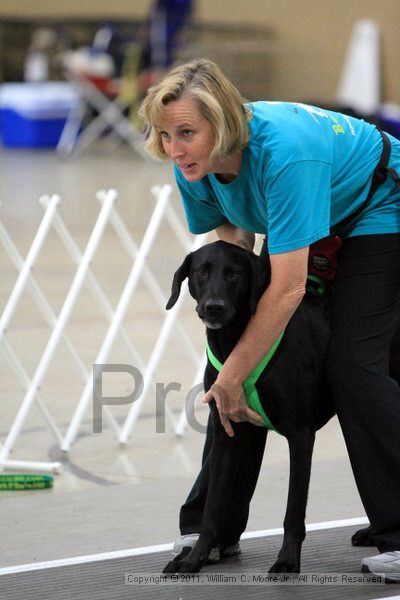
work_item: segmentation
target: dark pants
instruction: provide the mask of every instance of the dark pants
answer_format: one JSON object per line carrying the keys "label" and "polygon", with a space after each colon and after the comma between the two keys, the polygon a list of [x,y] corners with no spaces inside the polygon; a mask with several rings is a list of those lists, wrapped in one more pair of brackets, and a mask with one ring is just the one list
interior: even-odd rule
{"label": "dark pants", "polygon": [[[327,360],[327,373],[335,406],[342,429],[358,489],[369,520],[375,531],[374,540],[380,551],[400,550],[400,389],[398,383],[389,376],[389,358],[391,341],[400,321],[400,234],[381,234],[346,238],[341,251],[339,267],[333,290],[331,308],[331,338]],[[257,447],[250,464],[244,465],[240,477],[242,484],[230,512],[237,540],[246,527],[250,501],[253,494],[261,465],[266,436],[265,430],[254,428],[258,434]],[[208,427],[201,471],[180,513],[181,534],[199,532],[208,483],[208,457],[212,442],[211,429]]]}

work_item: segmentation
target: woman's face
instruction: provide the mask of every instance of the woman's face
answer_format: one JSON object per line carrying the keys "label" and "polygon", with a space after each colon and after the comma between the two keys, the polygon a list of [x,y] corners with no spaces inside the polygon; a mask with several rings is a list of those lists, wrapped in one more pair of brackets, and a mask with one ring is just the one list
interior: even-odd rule
{"label": "woman's face", "polygon": [[179,168],[187,181],[192,182],[198,181],[207,174],[213,172],[213,166],[210,156],[215,144],[215,138],[211,124],[199,111],[197,101],[191,97],[183,97],[178,100],[172,101],[165,106],[163,121],[157,129],[160,133],[164,150],[168,157],[172,159]]}

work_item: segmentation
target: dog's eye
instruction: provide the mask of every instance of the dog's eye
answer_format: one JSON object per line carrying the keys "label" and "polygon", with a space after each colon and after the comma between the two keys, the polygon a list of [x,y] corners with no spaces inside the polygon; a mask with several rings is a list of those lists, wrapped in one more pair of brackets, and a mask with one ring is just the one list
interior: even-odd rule
{"label": "dog's eye", "polygon": [[203,268],[202,268],[198,270],[197,269],[196,275],[201,279],[206,279],[208,277],[208,273],[207,269]]}
{"label": "dog's eye", "polygon": [[240,273],[237,271],[230,271],[227,275],[227,280],[230,282],[234,282],[238,280],[240,276]]}

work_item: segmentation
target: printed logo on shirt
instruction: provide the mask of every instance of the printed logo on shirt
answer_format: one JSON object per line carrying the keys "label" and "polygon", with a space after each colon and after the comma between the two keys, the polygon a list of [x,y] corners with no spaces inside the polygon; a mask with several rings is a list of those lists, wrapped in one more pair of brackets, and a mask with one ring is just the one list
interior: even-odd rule
{"label": "printed logo on shirt", "polygon": [[308,112],[317,123],[318,119],[314,115],[325,118],[330,118],[333,123],[332,128],[336,135],[345,134],[345,129],[333,115],[328,114],[322,110],[317,108],[300,103],[295,103],[299,106]]}
{"label": "printed logo on shirt", "polygon": [[[288,103],[288,107],[296,112],[299,111],[294,107],[297,106],[306,111],[313,119],[317,123],[319,123],[319,119],[316,117],[326,118],[330,119],[333,123],[332,128],[336,135],[340,135],[346,133],[345,129],[333,115],[327,113],[321,109],[310,105],[294,102],[296,103]],[[344,115],[343,115],[346,121],[349,126],[352,135],[356,135],[354,129],[349,119]],[[282,102],[274,101],[269,101],[268,104],[282,104]]]}
{"label": "printed logo on shirt", "polygon": [[336,134],[343,134],[345,133],[344,129],[341,125],[337,124],[335,125],[333,125],[332,128]]}
{"label": "printed logo on shirt", "polygon": [[355,136],[357,135],[355,130],[350,120],[349,116],[345,115],[343,115],[349,127],[350,131],[353,136]]}
{"label": "printed logo on shirt", "polygon": [[307,111],[314,120],[315,122],[319,123],[317,116],[324,118],[329,118],[329,115],[320,109],[317,108],[312,106],[301,103],[294,103],[295,105],[300,107]]}

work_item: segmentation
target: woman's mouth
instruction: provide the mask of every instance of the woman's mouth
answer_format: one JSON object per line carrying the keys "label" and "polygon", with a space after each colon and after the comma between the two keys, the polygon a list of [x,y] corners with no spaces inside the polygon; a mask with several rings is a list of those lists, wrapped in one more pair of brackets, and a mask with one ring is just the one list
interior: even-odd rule
{"label": "woman's mouth", "polygon": [[184,172],[188,172],[192,170],[196,165],[196,163],[187,163],[180,165],[180,169]]}

